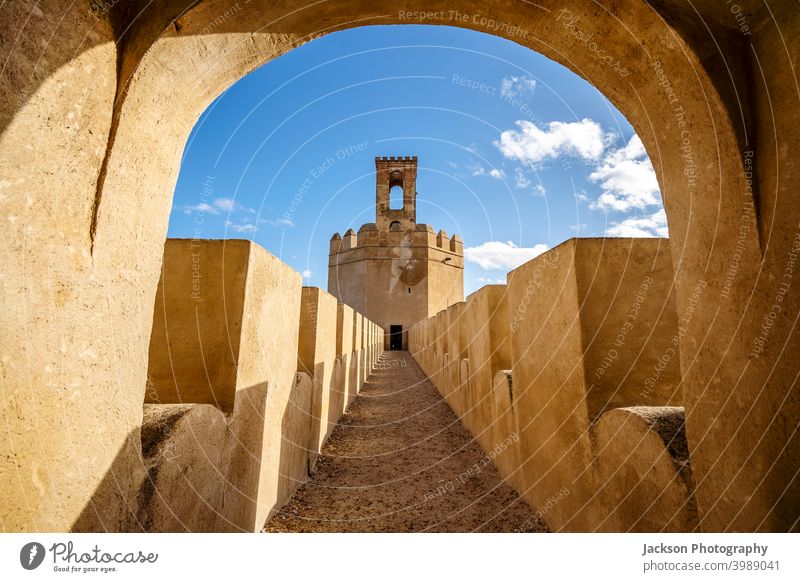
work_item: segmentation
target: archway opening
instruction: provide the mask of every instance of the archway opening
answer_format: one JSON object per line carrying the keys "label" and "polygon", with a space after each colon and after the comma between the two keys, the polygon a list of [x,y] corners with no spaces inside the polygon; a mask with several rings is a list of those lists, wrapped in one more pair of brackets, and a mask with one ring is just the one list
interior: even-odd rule
{"label": "archway opening", "polygon": [[[423,184],[417,221],[460,236],[465,243],[465,282],[467,295],[488,283],[504,282],[507,271],[572,237],[666,237],[669,230],[654,167],[631,124],[602,93],[562,65],[513,42],[481,32],[443,26],[362,27],[327,35],[271,61],[228,88],[200,117],[185,145],[168,232],[169,237],[250,238],[302,272],[307,283],[326,287],[327,240],[332,233],[370,221],[373,156],[416,154],[421,161],[419,184]],[[397,171],[389,179],[389,209],[403,209],[403,176]]]}
{"label": "archway opening", "polygon": [[390,191],[390,209],[396,210],[403,208],[403,188],[401,184],[391,186]]}
{"label": "archway opening", "polygon": [[[542,490],[529,475],[545,461],[534,453],[542,416],[584,418],[573,424],[574,434],[584,435],[610,412],[629,407],[664,408],[683,418],[679,355],[673,353],[645,394],[640,386],[676,331],[674,284],[666,221],[655,170],[631,124],[599,91],[566,68],[526,48],[490,35],[449,27],[365,27],[331,34],[275,59],[233,85],[204,112],[187,143],[169,230],[177,238],[201,216],[204,227],[228,240],[243,237],[259,243],[302,271],[305,284],[325,288],[337,299],[384,327],[384,349],[395,351],[423,345],[411,339],[414,326],[446,313],[444,358],[425,370],[486,451],[496,448],[496,395],[513,393],[508,386],[493,387],[493,376],[511,365],[510,346],[489,365],[478,365],[474,346],[487,324],[473,324],[475,297],[484,297],[494,313],[502,303],[513,318],[515,305],[548,304],[538,285],[565,289],[592,307],[585,309],[577,303],[548,306],[552,312],[529,329],[546,329],[554,338],[541,347],[500,314],[495,323],[523,343],[517,362],[535,361],[534,352],[588,369],[593,376],[591,383],[576,385],[558,411],[541,405],[536,394],[561,389],[558,382],[535,389],[519,381],[513,391],[521,443],[517,466],[505,466],[508,473],[522,473],[517,490],[534,504],[542,502]],[[509,272],[524,268],[541,255],[549,270],[534,265],[528,294],[514,300]],[[578,322],[579,350],[562,355],[557,348],[568,341],[559,318]],[[546,488],[595,469],[578,463],[556,470]],[[403,205],[404,189],[419,195],[415,216],[392,220]],[[565,451],[576,448],[590,455],[590,438],[551,438]],[[591,524],[593,519],[564,511],[563,523]],[[638,297],[634,317],[624,308],[632,291]],[[214,175],[213,193],[197,188]],[[208,374],[208,362],[198,362],[197,373]],[[320,318],[316,302],[309,320]]]}
{"label": "archway opening", "polygon": [[[755,70],[748,50],[714,9],[698,8],[710,30],[728,40],[738,66],[729,68],[726,54],[693,28],[697,14],[679,6],[632,2],[611,7],[587,1],[558,11],[522,3],[497,6],[489,18],[480,2],[442,5],[444,12],[405,12],[381,0],[362,10],[337,1],[318,11],[314,5],[288,15],[272,3],[256,0],[226,18],[227,2],[212,0],[182,12],[177,5],[134,16],[120,9],[97,20],[77,6],[64,17],[56,5],[35,8],[40,22],[69,23],[60,35],[33,34],[52,50],[53,59],[11,59],[5,81],[16,99],[6,112],[2,146],[13,166],[6,189],[18,203],[4,232],[12,258],[24,266],[8,275],[7,286],[27,307],[9,315],[9,352],[24,346],[39,369],[82,380],[86,387],[70,401],[70,415],[105,428],[110,445],[90,456],[93,475],[77,481],[56,475],[53,488],[69,499],[56,518],[48,508],[23,512],[48,530],[73,523],[96,480],[94,474],[110,466],[119,447],[119,459],[134,459],[146,379],[146,350],[171,197],[182,147],[196,118],[229,84],[257,66],[323,34],[368,23],[394,24],[422,18],[492,32],[543,53],[589,79],[629,117],[651,155],[666,200],[679,305],[690,308],[699,281],[726,292],[693,313],[692,325],[682,338],[707,360],[703,365],[687,365],[684,380],[692,399],[687,432],[693,432],[703,475],[697,494],[713,527],[759,528],[767,523],[786,523],[770,513],[795,477],[771,474],[784,443],[771,424],[792,384],[771,372],[778,355],[762,366],[751,366],[752,334],[774,302],[774,290],[762,280],[778,276],[795,214],[778,203],[778,186],[764,199],[780,232],[763,273],[754,211],[750,138],[766,148],[765,167],[777,159],[756,120],[769,118],[763,88],[752,79],[775,83],[774,73]],[[43,465],[56,468],[89,441],[76,432],[69,443],[48,446]],[[41,321],[65,322],[75,341],[59,350]],[[13,401],[23,419],[45,416],[45,399]],[[21,386],[49,386],[46,375],[16,367],[11,373]],[[7,498],[21,499],[36,486],[35,478],[20,476]],[[51,289],[52,294],[29,295],[33,273]],[[9,23],[24,28],[30,20],[19,3]],[[775,31],[764,29],[757,36],[779,45]],[[524,127],[517,127],[511,145],[525,137]],[[18,462],[30,465],[35,455],[25,452]],[[69,97],[60,90],[65,86],[82,88]],[[789,337],[785,326],[773,332],[773,337]],[[96,357],[96,365],[87,367],[81,357]],[[73,111],[76,94],[86,106]],[[37,225],[52,223],[45,236]],[[63,168],[70,168],[66,189]],[[52,192],[63,193],[52,204]]]}

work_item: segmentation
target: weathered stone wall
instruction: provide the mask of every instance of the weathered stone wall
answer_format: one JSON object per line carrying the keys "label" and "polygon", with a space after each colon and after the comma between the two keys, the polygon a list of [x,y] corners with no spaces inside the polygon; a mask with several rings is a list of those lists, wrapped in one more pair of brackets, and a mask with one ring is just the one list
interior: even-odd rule
{"label": "weathered stone wall", "polygon": [[[169,239],[165,245],[162,273],[156,297],[155,313],[149,351],[148,386],[145,396],[145,404],[160,404],[203,403],[215,406],[226,413],[233,413],[237,387],[237,361],[239,357],[247,282],[252,275],[250,263],[254,247],[244,240],[195,241],[186,239]],[[286,277],[287,295],[292,296],[298,293],[296,275],[288,268],[276,261],[275,283],[281,283],[281,276]],[[292,322],[298,315],[299,307],[296,300],[287,307],[282,323]],[[286,352],[289,356],[297,350],[290,343]],[[264,308],[274,307],[265,301]],[[294,369],[290,359],[289,372]]]}
{"label": "weathered stone wall", "polygon": [[510,273],[508,286],[493,285],[480,290],[461,303],[414,327],[411,332],[412,353],[507,480],[537,509],[547,508],[543,517],[554,530],[595,531],[660,530],[685,531],[697,526],[683,423],[678,351],[680,337],[675,309],[671,260],[664,239],[572,239]]}
{"label": "weathered stone wall", "polygon": [[[117,80],[117,55],[111,23],[93,18],[84,10],[69,10],[67,2],[53,2],[41,7],[23,1],[1,9],[0,52],[8,67],[0,77],[0,200],[4,223],[0,231],[2,257],[0,371],[3,394],[0,404],[0,430],[9,437],[0,448],[0,526],[5,531],[68,531],[93,499],[97,523],[117,523],[123,498],[136,488],[145,470],[132,464],[138,456],[141,403],[145,390],[148,336],[152,318],[153,285],[142,295],[137,288],[139,272],[115,261],[126,243],[115,241],[104,259],[94,262],[89,243],[98,172],[103,160],[112,120]],[[105,488],[103,477],[119,456],[131,460],[128,470],[118,472],[114,486]],[[42,41],[52,35],[55,42],[43,53]],[[158,279],[157,268],[149,273],[152,285]]]}
{"label": "weathered stone wall", "polygon": [[[491,451],[513,437],[515,428],[511,411],[510,390],[495,386],[495,378],[499,373],[505,381],[505,371],[511,369],[511,349],[507,305],[505,299],[506,285],[488,285],[467,297],[464,320],[469,336],[467,347],[466,402],[465,423],[485,451]],[[509,449],[506,453],[496,456],[494,461],[503,475],[513,475],[519,461],[514,456],[514,449]]]}
{"label": "weathered stone wall", "polygon": [[[301,276],[260,247],[247,241],[168,240],[156,300],[142,431],[142,454],[147,473],[130,502],[131,512],[125,521],[108,529],[158,531],[258,531],[272,512],[284,504],[306,477],[328,435],[344,411],[345,375],[336,375],[342,345],[351,346],[354,311],[319,289],[301,286]],[[371,361],[365,365],[366,374],[374,367]],[[365,345],[374,348],[374,338]]]}

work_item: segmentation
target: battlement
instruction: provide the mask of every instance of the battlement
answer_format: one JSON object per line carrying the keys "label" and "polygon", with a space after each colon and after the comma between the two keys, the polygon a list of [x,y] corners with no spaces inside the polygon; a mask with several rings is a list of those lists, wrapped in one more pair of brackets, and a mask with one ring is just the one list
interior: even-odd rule
{"label": "battlement", "polygon": [[387,232],[380,232],[375,223],[366,223],[361,226],[356,233],[351,227],[342,237],[339,233],[334,233],[330,240],[330,256],[363,252],[367,249],[383,248],[388,249],[401,246],[416,249],[428,249],[428,255],[431,249],[437,249],[463,258],[463,241],[457,233],[450,238],[445,231],[441,229],[438,233],[428,224],[416,224],[414,230],[410,231],[391,229]]}
{"label": "battlement", "polygon": [[376,157],[375,159],[376,165],[380,163],[391,163],[404,162],[417,163],[419,157],[415,156],[389,156],[385,157]]}
{"label": "battlement", "polygon": [[458,234],[454,234],[449,240],[447,247],[450,251],[459,255],[463,255],[463,242],[461,238]]}

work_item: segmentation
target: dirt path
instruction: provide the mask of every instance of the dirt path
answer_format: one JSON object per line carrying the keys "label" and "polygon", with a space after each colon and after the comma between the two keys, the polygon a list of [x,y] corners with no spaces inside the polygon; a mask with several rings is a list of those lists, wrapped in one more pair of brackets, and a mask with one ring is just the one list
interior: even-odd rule
{"label": "dirt path", "polygon": [[368,379],[361,393],[349,408],[322,451],[314,476],[301,487],[287,505],[265,525],[265,532],[415,532],[428,531],[469,532],[545,531],[545,527],[531,508],[503,483],[497,471],[424,374],[407,352],[386,352],[380,368]]}

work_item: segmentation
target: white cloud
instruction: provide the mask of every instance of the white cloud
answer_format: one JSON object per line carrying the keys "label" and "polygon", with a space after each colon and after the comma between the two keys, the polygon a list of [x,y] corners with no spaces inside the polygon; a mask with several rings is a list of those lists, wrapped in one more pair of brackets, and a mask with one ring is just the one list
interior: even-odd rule
{"label": "white cloud", "polygon": [[213,200],[212,204],[218,209],[229,213],[242,211],[248,213],[255,214],[257,210],[245,206],[237,202],[230,198],[221,197]]}
{"label": "white cloud", "polygon": [[278,227],[282,226],[291,228],[295,227],[295,224],[290,218],[282,217],[277,219],[258,219],[258,223],[267,224],[273,226]]}
{"label": "white cloud", "polygon": [[[530,121],[520,120],[516,122],[517,129],[505,130],[494,144],[506,158],[521,162],[525,166],[531,167],[545,160],[565,156],[577,157],[592,163],[594,169],[587,179],[598,184],[602,189],[601,194],[589,206],[596,210],[625,212],[636,209],[640,210],[660,205],[660,191],[652,164],[639,137],[635,135],[622,147],[610,148],[615,134],[604,132],[598,122],[585,118],[578,122],[550,122],[544,130]],[[515,185],[522,189],[529,187],[530,183],[522,168],[514,168]],[[582,192],[575,195],[578,201],[588,202],[589,198]],[[546,195],[543,185],[539,183],[535,187],[539,195]]]}
{"label": "white cloud", "polygon": [[586,160],[599,160],[610,137],[604,133],[600,125],[591,119],[585,118],[580,121],[567,123],[556,121],[550,122],[544,130],[528,120],[520,120],[516,122],[517,129],[512,129],[502,132],[499,140],[493,143],[506,158],[516,160],[529,165],[534,165],[544,160],[556,158],[562,155],[576,156]]}
{"label": "white cloud", "polygon": [[502,170],[495,168],[488,170],[480,164],[475,163],[475,164],[470,165],[466,167],[471,173],[472,176],[489,176],[495,179],[501,180],[506,177]]}
{"label": "white cloud", "polygon": [[302,277],[307,279],[312,277],[312,273],[310,269],[306,269],[302,271]]}
{"label": "white cloud", "polygon": [[464,250],[465,258],[469,261],[478,265],[485,269],[513,269],[544,252],[549,248],[544,244],[538,244],[531,247],[518,247],[512,242],[490,241],[476,247],[469,247]]}
{"label": "white cloud", "polygon": [[479,164],[471,164],[467,166],[467,170],[470,171],[472,176],[481,176],[486,174],[487,172],[485,168]]}
{"label": "white cloud", "polygon": [[185,205],[176,207],[181,210],[186,214],[200,213],[213,214],[219,214],[219,211],[214,207],[206,203],[199,203],[195,205]]}
{"label": "white cloud", "polygon": [[536,87],[536,80],[526,76],[513,76],[502,79],[501,84],[501,96],[507,98],[512,99],[525,94],[532,94]]}
{"label": "white cloud", "polygon": [[193,205],[186,205],[175,207],[181,210],[186,214],[201,213],[217,215],[223,212],[232,213],[236,211],[244,211],[250,213],[255,213],[254,209],[246,207],[235,202],[232,198],[220,197],[213,200],[210,204],[203,202]]}
{"label": "white cloud", "polygon": [[476,280],[481,283],[488,284],[505,284],[507,283],[506,279],[494,278],[480,277]]}
{"label": "white cloud", "polygon": [[627,211],[633,209],[640,209],[660,203],[659,189],[654,170],[639,137],[635,134],[626,145],[608,153],[595,171],[589,176],[590,180],[600,183],[603,191],[593,206],[602,210]]}
{"label": "white cloud", "polygon": [[234,223],[231,221],[227,221],[226,224],[227,227],[239,233],[254,233],[257,231],[257,227],[253,224],[249,223],[240,224]]}
{"label": "white cloud", "polygon": [[522,189],[529,187],[531,183],[521,168],[515,168],[514,174],[515,180],[515,184],[517,188]]}
{"label": "white cloud", "polygon": [[577,223],[579,224],[571,225],[570,228],[575,231],[578,232],[587,228],[588,228],[588,225],[584,223]]}
{"label": "white cloud", "polygon": [[644,217],[631,217],[613,224],[605,230],[606,235],[617,237],[668,237],[668,230],[666,216],[664,208],[651,215]]}
{"label": "white cloud", "polygon": [[213,201],[213,205],[220,210],[230,212],[234,210],[235,204],[234,200],[230,198],[217,198]]}

